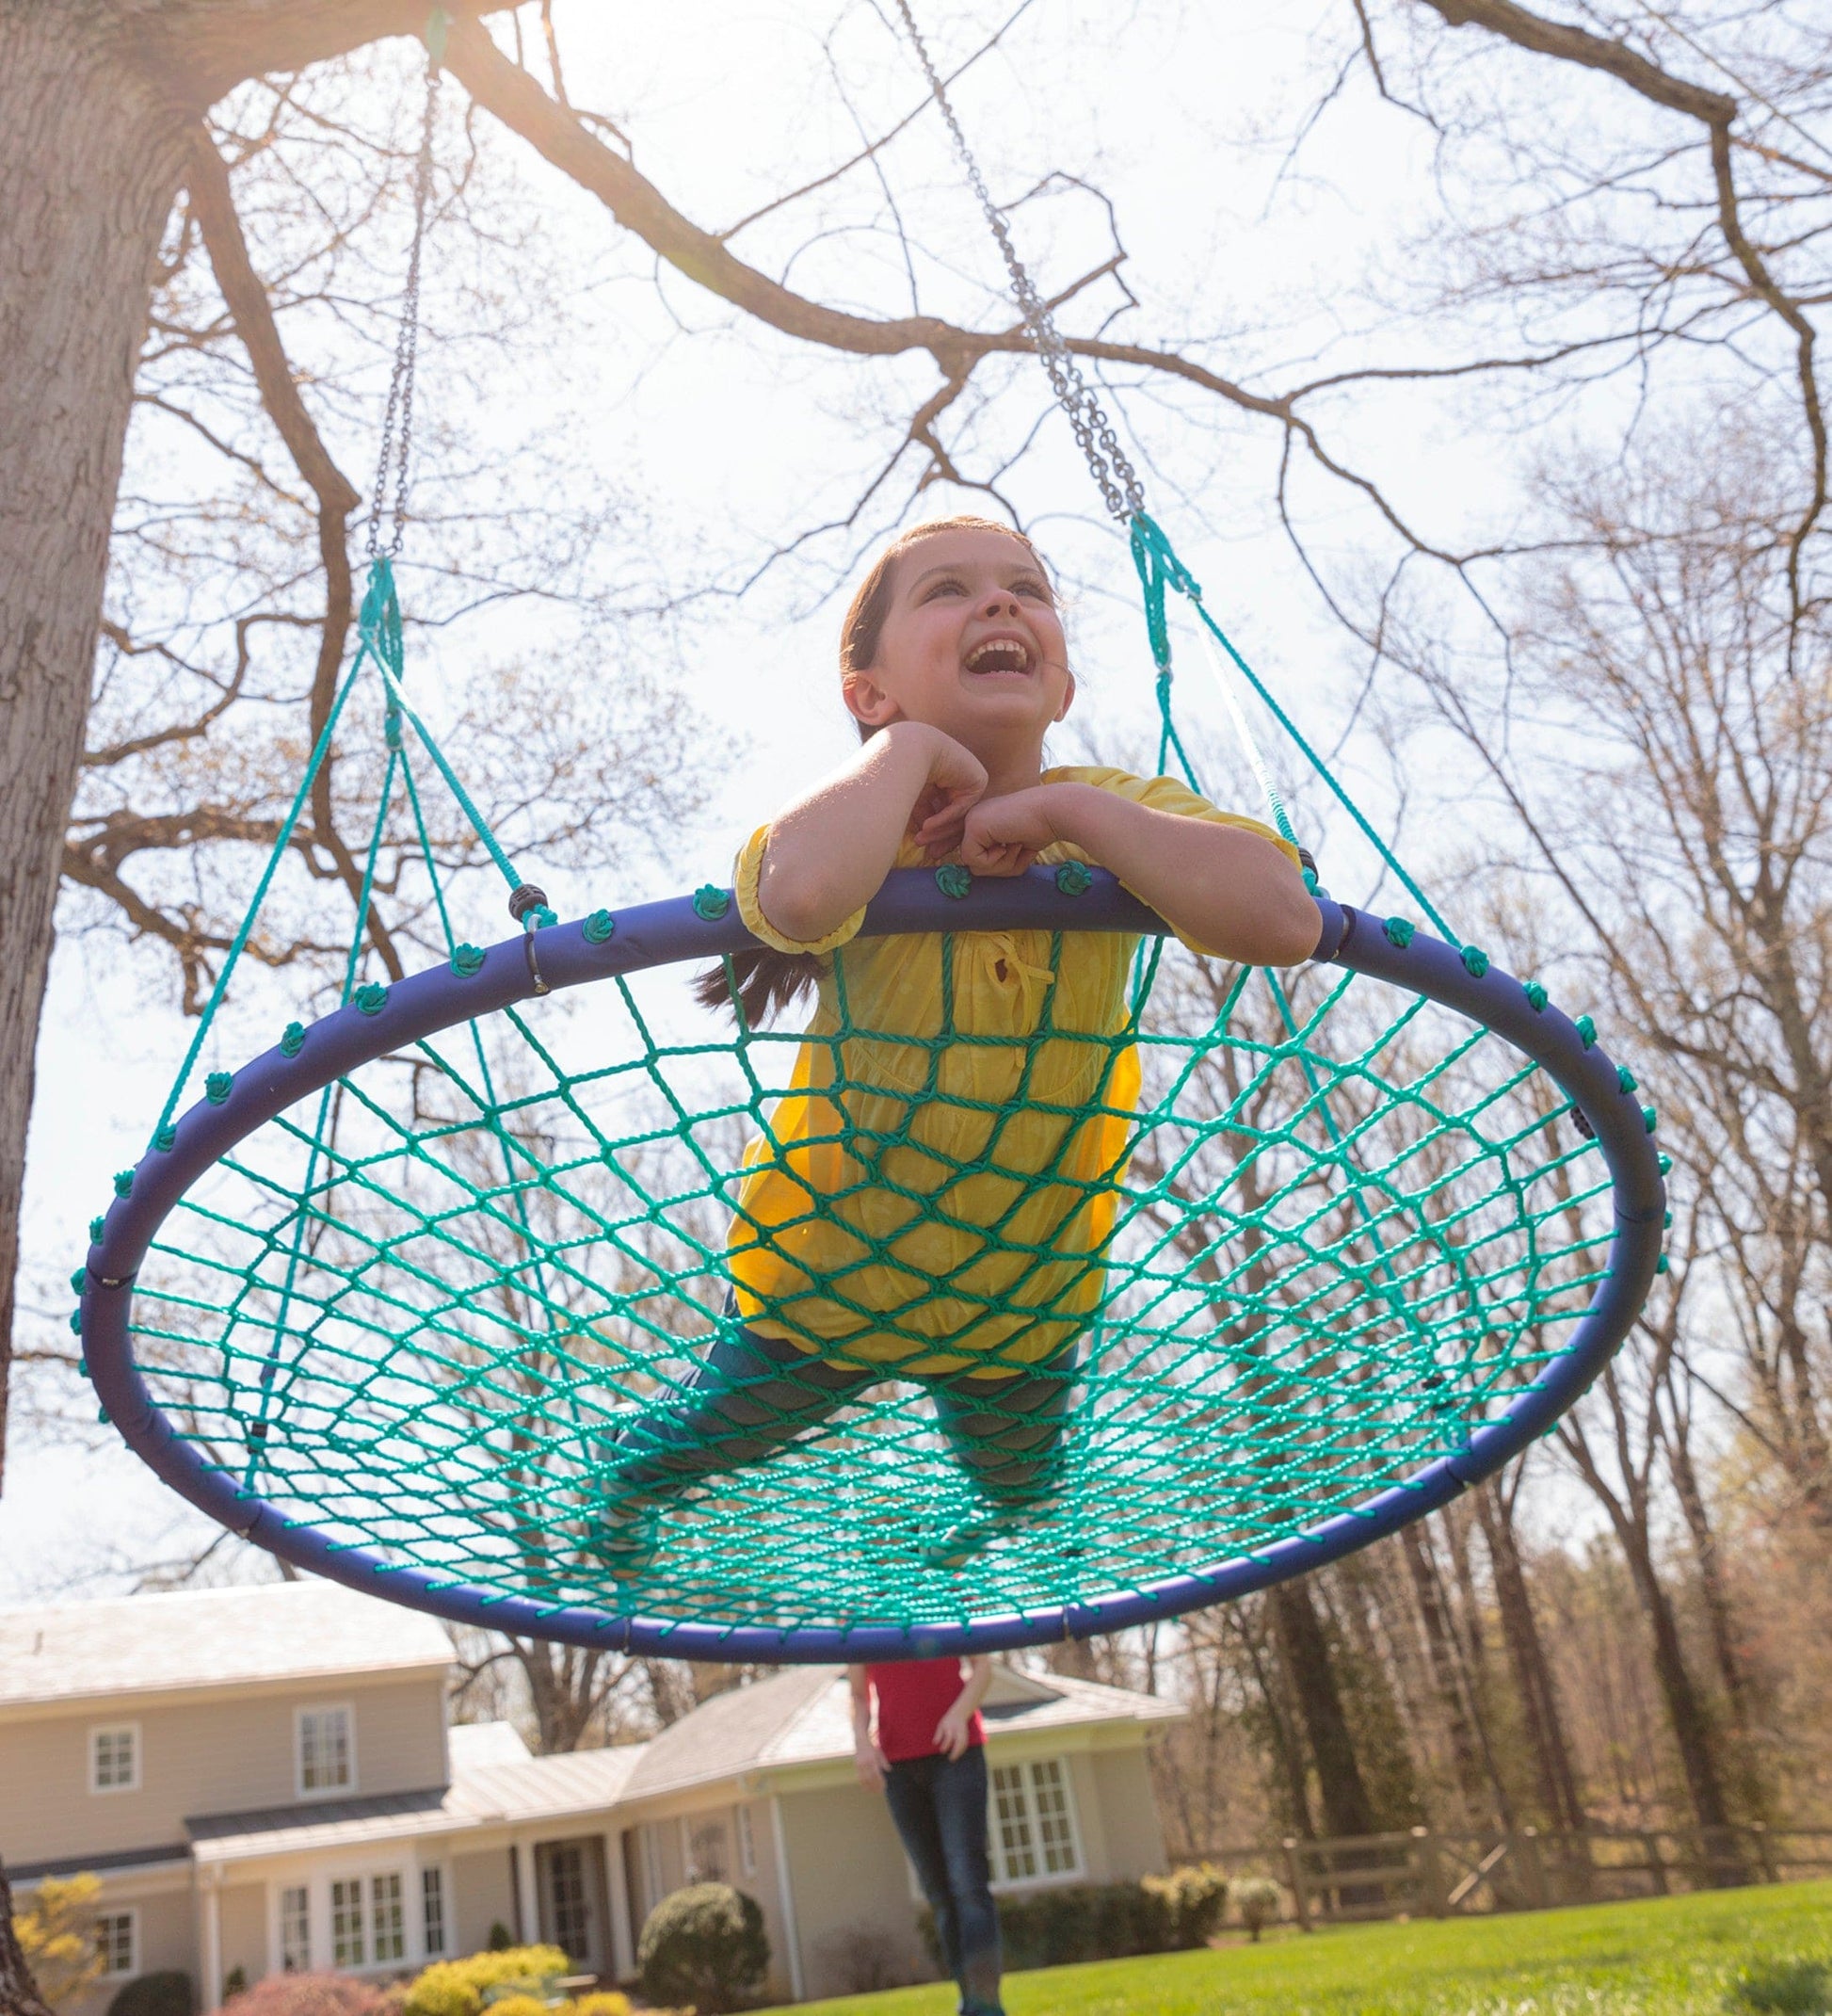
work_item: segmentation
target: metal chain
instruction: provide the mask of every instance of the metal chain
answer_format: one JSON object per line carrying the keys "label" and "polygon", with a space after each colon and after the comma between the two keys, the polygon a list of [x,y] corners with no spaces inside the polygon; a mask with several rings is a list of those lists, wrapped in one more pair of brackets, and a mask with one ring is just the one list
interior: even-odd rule
{"label": "metal chain", "polygon": [[1001,250],[1028,334],[1049,376],[1055,395],[1069,418],[1077,442],[1111,514],[1123,524],[1144,510],[1145,501],[1141,481],[1117,439],[1114,427],[1056,327],[1051,312],[1017,251],[1004,217],[995,205],[908,1],[896,0],[897,8],[973,191]]}
{"label": "metal chain", "polygon": [[[394,557],[402,549],[407,517],[415,375],[420,317],[420,290],[423,246],[431,187],[435,119],[442,75],[438,38],[429,56],[421,139],[414,178],[414,221],[391,382],[382,425],[381,444],[368,524],[366,554],[371,562],[380,556]],[[385,515],[393,520],[387,545],[381,543]],[[387,500],[393,468],[392,508]]]}

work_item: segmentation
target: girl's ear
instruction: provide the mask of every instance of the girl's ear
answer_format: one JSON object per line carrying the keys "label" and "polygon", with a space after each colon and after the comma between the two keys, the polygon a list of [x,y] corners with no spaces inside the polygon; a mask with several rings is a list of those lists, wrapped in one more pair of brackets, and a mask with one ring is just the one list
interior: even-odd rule
{"label": "girl's ear", "polygon": [[1072,706],[1077,691],[1075,680],[1071,672],[1068,677],[1066,688],[1062,702],[1053,718],[1057,723],[1065,718]]}
{"label": "girl's ear", "polygon": [[843,678],[842,698],[850,713],[866,727],[876,730],[903,718],[901,708],[892,696],[866,673],[855,672]]}

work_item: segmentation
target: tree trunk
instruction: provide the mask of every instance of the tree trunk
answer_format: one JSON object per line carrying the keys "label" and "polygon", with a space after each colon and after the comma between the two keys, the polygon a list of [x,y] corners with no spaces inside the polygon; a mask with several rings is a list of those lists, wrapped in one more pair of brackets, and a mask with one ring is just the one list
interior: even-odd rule
{"label": "tree trunk", "polygon": [[1400,1540],[1422,1624],[1434,1682],[1451,1745],[1454,1771],[1468,1824],[1477,1823],[1487,1804],[1485,1777],[1476,1738],[1458,1682],[1457,1657],[1420,1525],[1415,1522],[1401,1527]]}
{"label": "tree trunk", "polygon": [[1306,1584],[1299,1581],[1282,1584],[1271,1590],[1269,1600],[1280,1658],[1295,1699],[1316,1769],[1320,1796],[1328,1832],[1340,1836],[1367,1834],[1375,1831],[1374,1814],[1355,1750],[1323,1625]]}
{"label": "tree trunk", "polygon": [[25,1139],[33,1089],[33,1064],[63,844],[83,746],[114,507],[154,261],[184,163],[184,115],[121,57],[111,38],[63,7],[0,0],[0,1483],[4,1480],[6,1374],[11,1352]]}
{"label": "tree trunk", "polygon": [[0,1863],[0,2016],[52,2016],[40,1996],[14,1933],[12,1895],[4,1866]]}
{"label": "tree trunk", "polygon": [[1493,1571],[1503,1635],[1535,1758],[1546,1821],[1554,1831],[1583,1831],[1589,1824],[1578,1788],[1553,1676],[1537,1626],[1511,1521],[1499,1501],[1497,1484],[1489,1483],[1475,1492],[1477,1510]]}

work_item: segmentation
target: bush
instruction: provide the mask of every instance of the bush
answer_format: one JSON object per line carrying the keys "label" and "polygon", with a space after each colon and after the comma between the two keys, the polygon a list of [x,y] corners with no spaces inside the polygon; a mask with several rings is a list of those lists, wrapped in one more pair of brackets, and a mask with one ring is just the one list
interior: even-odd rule
{"label": "bush", "polygon": [[386,1999],[382,1987],[348,1975],[329,1972],[282,1974],[267,1976],[224,2004],[224,2016],[385,2016]]}
{"label": "bush", "polygon": [[530,1996],[545,2009],[544,1984],[570,1972],[567,1956],[554,1945],[495,1948],[454,1961],[434,1962],[412,1981],[403,2004],[402,2016],[478,2016],[487,2003],[498,2008],[509,1995]]}
{"label": "bush", "polygon": [[628,1997],[618,1992],[602,1991],[584,1994],[566,2006],[566,2016],[633,2016],[633,2007]]}
{"label": "bush", "polygon": [[107,2016],[193,2016],[195,1998],[190,1976],[180,1970],[155,1972],[141,1976],[121,1988],[109,2003]]}
{"label": "bush", "polygon": [[637,1953],[643,1996],[656,2003],[691,2003],[705,2016],[735,2009],[762,1986],[770,1956],[761,1910],[754,1899],[723,1883],[702,1883],[683,1888],[661,1900],[643,1926]]}
{"label": "bush", "polygon": [[1222,1928],[1230,1889],[1225,1875],[1209,1863],[1176,1869],[1165,1877],[1144,1878],[1142,1887],[1159,1901],[1164,1919],[1164,1929],[1170,1950],[1194,1950],[1206,1946]]}
{"label": "bush", "polygon": [[1283,1894],[1278,1882],[1266,1878],[1252,1878],[1236,1882],[1231,1889],[1232,1901],[1253,1942],[1258,1942],[1265,1926],[1278,1920],[1282,1911]]}

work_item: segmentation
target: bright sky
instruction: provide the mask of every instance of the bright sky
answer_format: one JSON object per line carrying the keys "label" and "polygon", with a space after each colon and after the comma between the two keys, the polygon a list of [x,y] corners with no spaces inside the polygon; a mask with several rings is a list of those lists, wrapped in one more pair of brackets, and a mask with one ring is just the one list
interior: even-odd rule
{"label": "bright sky", "polygon": [[[1095,0],[1033,0],[1003,47],[958,86],[958,106],[1002,199],[1054,171],[1097,182],[1113,197],[1140,306],[1117,328],[1144,342],[1227,332],[1234,370],[1379,348],[1385,316],[1366,290],[1391,282],[1426,163],[1420,128],[1357,88],[1331,113],[1303,174],[1277,184],[1277,137],[1321,71],[1313,17],[1339,46],[1346,9],[1322,2],[1276,10],[1244,0],[1130,11]],[[596,203],[508,141],[542,222],[530,259],[566,299],[567,343],[540,379],[492,387],[490,421],[503,430],[560,420],[571,446],[566,480],[603,483],[607,500],[635,498],[677,578],[742,580],[773,541],[849,508],[894,425],[934,384],[926,358],[859,364],[750,329],[673,274],[654,288],[651,265]],[[874,7],[852,6],[826,49],[839,0],[734,7],[730,0],[671,0],[667,8],[610,8],[560,0],[572,99],[614,115],[635,137],[637,164],[698,221],[719,227],[828,168],[920,101],[920,78]],[[853,551],[831,539],[738,602],[720,600],[686,627],[679,672],[720,726],[725,782],[705,827],[679,838],[672,871],[641,889],[552,888],[563,914],[722,876],[741,836],[851,745],[833,694],[834,588]],[[57,1308],[112,1172],[136,1159],[189,1031],[107,940],[59,945],[44,1023],[28,1175],[24,1301]],[[1243,647],[1327,745],[1348,679],[1343,651],[1270,513],[1273,430],[1193,402],[1136,397],[1127,404],[1157,508]],[[0,1601],[112,1587],[108,1568],[182,1545],[191,1519],[104,1433],[91,1451],[17,1445],[0,1509]],[[1013,492],[1082,589],[1074,617],[1094,742],[1118,758],[1142,747],[1149,724],[1149,673],[1122,551],[1108,534],[1060,418],[1050,419]],[[793,260],[790,282],[817,298],[885,314],[907,310],[909,284],[892,239],[861,228],[884,200],[868,169],[819,201],[739,235],[738,252],[779,273],[815,220],[831,230]],[[884,153],[882,166],[917,238],[947,254],[920,271],[924,307],[988,322],[999,263],[931,115]],[[1442,528],[1490,508],[1498,472],[1450,408],[1427,411],[1393,399],[1333,413],[1352,452],[1379,462],[1402,502]],[[1057,284],[1099,244],[1099,211],[1069,195],[1020,214],[1022,248]],[[1037,418],[1036,364],[1020,360],[986,379],[1006,393],[976,424],[980,441],[1014,440]],[[957,60],[1016,1],[973,0],[922,10],[941,60]],[[467,650],[496,648],[521,609],[441,634],[431,709]],[[1341,556],[1367,537],[1367,522],[1310,484],[1313,530]],[[1189,704],[1220,735],[1222,713],[1193,666]],[[467,391],[434,378],[425,393],[432,423]]]}

